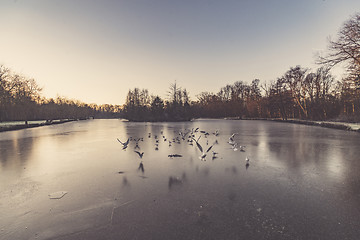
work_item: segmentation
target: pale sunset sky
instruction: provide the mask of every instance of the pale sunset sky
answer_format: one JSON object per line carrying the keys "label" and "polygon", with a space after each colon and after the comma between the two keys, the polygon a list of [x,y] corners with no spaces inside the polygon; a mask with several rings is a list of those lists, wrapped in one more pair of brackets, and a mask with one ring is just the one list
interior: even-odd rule
{"label": "pale sunset sky", "polygon": [[[360,10],[360,0],[251,0],[245,1],[217,0],[182,0],[121,0],[117,1],[63,0],[0,0],[0,64],[10,68],[15,72],[34,79],[43,89],[42,95],[48,98],[59,95],[89,103],[106,104],[123,104],[129,89],[136,87],[148,89],[150,93],[166,98],[166,93],[170,85],[176,80],[179,86],[187,89],[192,99],[202,91],[217,92],[224,86],[239,81],[249,83],[257,77],[262,83],[269,82],[284,74],[289,68],[298,65],[303,67],[315,69],[315,56],[318,51],[326,51],[329,36],[336,40],[336,35],[343,22]],[[341,70],[334,73],[340,81]]]}

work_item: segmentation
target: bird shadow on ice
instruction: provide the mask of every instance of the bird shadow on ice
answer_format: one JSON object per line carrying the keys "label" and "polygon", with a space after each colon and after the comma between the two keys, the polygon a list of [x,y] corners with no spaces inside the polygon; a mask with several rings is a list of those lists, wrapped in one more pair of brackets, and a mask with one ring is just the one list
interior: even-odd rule
{"label": "bird shadow on ice", "polygon": [[183,185],[187,180],[187,177],[185,172],[184,172],[181,177],[171,176],[169,177],[168,186],[169,190],[176,188],[174,187],[179,187]]}

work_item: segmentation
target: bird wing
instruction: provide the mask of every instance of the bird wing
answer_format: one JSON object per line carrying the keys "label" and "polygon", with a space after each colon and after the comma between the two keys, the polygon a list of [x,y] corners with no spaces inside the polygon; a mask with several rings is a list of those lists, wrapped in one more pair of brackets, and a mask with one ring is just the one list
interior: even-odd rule
{"label": "bird wing", "polygon": [[198,141],[193,138],[193,139],[196,143],[197,146],[201,152],[203,152],[203,148],[202,147],[198,142]]}
{"label": "bird wing", "polygon": [[209,147],[206,152],[208,152],[212,149],[213,145]]}
{"label": "bird wing", "polygon": [[130,140],[128,137],[128,140],[123,144],[128,145]]}
{"label": "bird wing", "polygon": [[190,131],[187,131],[183,136],[183,137],[187,137],[185,136],[190,133]]}
{"label": "bird wing", "polygon": [[236,134],[237,135],[239,133],[233,133],[230,138],[234,138]]}
{"label": "bird wing", "polygon": [[121,142],[122,141],[117,138],[118,141],[123,145],[125,144]]}
{"label": "bird wing", "polygon": [[139,157],[141,157],[141,153],[138,151],[133,151],[139,155]]}

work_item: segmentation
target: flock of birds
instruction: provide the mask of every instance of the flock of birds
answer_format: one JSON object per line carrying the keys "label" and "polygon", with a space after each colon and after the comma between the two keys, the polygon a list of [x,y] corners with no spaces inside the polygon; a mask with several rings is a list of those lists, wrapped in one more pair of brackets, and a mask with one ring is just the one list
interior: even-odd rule
{"label": "flock of birds", "polygon": [[[181,144],[181,141],[186,142],[191,146],[196,145],[201,154],[200,153],[199,159],[204,162],[209,153],[218,142],[217,138],[216,139],[213,144],[209,145],[208,138],[206,141],[206,147],[203,147],[199,142],[201,137],[207,138],[210,134],[209,132],[201,130],[198,128],[192,128],[191,130],[179,131],[177,136],[172,139],[167,139],[162,130],[161,133],[160,131],[161,136],[155,135],[148,133],[148,138],[154,137],[155,141],[155,151],[159,150],[159,143],[161,138],[163,142],[168,142],[169,148],[175,143]],[[122,150],[127,150],[131,141],[135,143],[134,151],[141,160],[144,156],[144,152],[141,152],[140,149],[139,142],[145,141],[143,137],[137,138],[129,137],[125,142],[121,141],[118,137],[117,140],[122,146]],[[246,146],[239,145],[235,140],[235,136],[239,133],[233,133],[229,138],[228,143],[234,151],[238,151],[245,152]],[[245,159],[245,166],[247,170],[250,165],[250,160],[248,156]],[[169,154],[168,156],[169,158],[182,157],[182,154]],[[142,160],[139,165],[138,169],[144,173],[144,165]],[[212,160],[217,159],[218,152],[212,151]],[[212,133],[216,137],[220,134],[218,130]]]}

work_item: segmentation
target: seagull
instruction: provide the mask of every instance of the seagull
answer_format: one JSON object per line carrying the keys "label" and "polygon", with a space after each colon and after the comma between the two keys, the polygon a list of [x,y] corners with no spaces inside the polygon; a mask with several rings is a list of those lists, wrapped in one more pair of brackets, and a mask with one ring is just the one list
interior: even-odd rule
{"label": "seagull", "polygon": [[138,149],[136,148],[140,149],[139,145],[139,141],[143,140],[141,139],[143,138],[136,138],[135,140],[135,138],[132,140],[136,142],[135,149]]}
{"label": "seagull", "polygon": [[194,142],[195,141],[198,148],[200,150],[202,154],[199,158],[201,160],[205,160],[205,158],[208,152],[212,149],[213,145],[209,147],[205,152],[202,147],[198,142],[198,141],[193,138]]}
{"label": "seagull", "polygon": [[190,133],[190,131],[185,132],[179,131],[179,135],[181,136],[184,141],[186,136],[186,135]]}
{"label": "seagull", "polygon": [[140,158],[142,158],[144,154],[144,152],[140,153],[139,151],[133,151],[138,154]]}
{"label": "seagull", "polygon": [[234,142],[234,138],[236,134],[237,135],[239,133],[234,133],[230,136],[229,140],[229,144],[230,142]]}
{"label": "seagull", "polygon": [[218,136],[219,135],[219,131],[217,129],[213,134],[216,136]]}
{"label": "seagull", "polygon": [[246,146],[239,146],[241,152],[245,152],[245,150]]}
{"label": "seagull", "polygon": [[124,143],[122,142],[117,138],[117,139],[123,146],[123,150],[125,150],[127,148],[130,141],[129,137],[128,140],[125,142]]}
{"label": "seagull", "polygon": [[202,133],[203,133],[205,138],[208,138],[206,137],[210,134],[209,133],[203,130],[199,132]]}
{"label": "seagull", "polygon": [[250,160],[247,156],[245,160],[246,162],[246,166],[245,164],[246,168],[247,170],[250,164],[249,163]]}
{"label": "seagull", "polygon": [[237,145],[239,145],[235,142],[231,144],[229,144],[233,146],[231,148],[235,151],[237,151],[238,150]]}
{"label": "seagull", "polygon": [[195,133],[198,132],[199,128],[198,126],[195,130],[194,127],[191,132],[191,133]]}
{"label": "seagull", "polygon": [[211,152],[213,153],[212,160],[213,160],[217,158],[217,156],[216,156],[218,153],[214,151]]}

